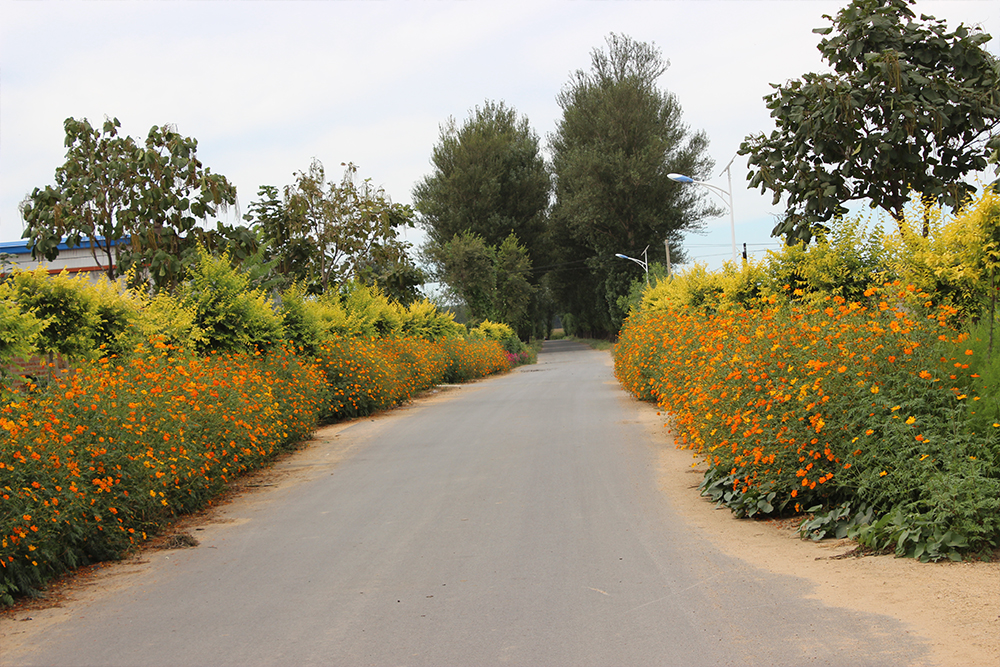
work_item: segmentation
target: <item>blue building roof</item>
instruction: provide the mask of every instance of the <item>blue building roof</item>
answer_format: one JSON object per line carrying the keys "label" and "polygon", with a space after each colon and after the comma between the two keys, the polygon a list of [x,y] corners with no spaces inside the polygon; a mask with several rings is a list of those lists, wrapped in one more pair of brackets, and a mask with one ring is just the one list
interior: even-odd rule
{"label": "blue building roof", "polygon": [[[0,242],[0,253],[5,253],[15,255],[30,254],[31,250],[29,244],[29,239],[22,239],[17,241]],[[86,249],[90,248],[88,240],[84,240],[81,245],[70,248],[64,240],[57,246],[60,251],[82,248]],[[117,241],[111,241],[111,245],[116,245],[120,243],[127,243],[130,237],[126,237]],[[105,242],[104,237],[96,237],[97,242]]]}

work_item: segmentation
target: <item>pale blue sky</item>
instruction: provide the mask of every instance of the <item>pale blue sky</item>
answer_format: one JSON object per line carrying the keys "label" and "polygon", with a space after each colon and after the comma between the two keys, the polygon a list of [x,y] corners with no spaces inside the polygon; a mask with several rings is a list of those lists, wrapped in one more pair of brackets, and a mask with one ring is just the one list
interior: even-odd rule
{"label": "pale blue sky", "polygon": [[[678,96],[690,128],[707,131],[719,172],[734,155],[743,137],[772,127],[762,98],[774,84],[823,68],[811,29],[828,25],[821,15],[835,13],[846,1],[580,1],[532,0],[525,2],[385,0],[379,1],[135,2],[28,2],[0,0],[0,241],[17,240],[24,227],[16,206],[33,187],[52,183],[54,170],[64,161],[62,120],[71,115],[100,125],[105,116],[118,116],[124,132],[143,140],[151,125],[169,123],[199,140],[199,158],[214,172],[224,174],[237,186],[241,213],[245,212],[261,184],[284,186],[316,156],[336,178],[342,162],[352,161],[397,202],[410,203],[413,185],[430,171],[430,153],[448,116],[462,121],[483,100],[503,100],[526,116],[545,143],[561,115],[555,98],[574,70],[589,68],[591,51],[612,31],[657,44],[671,64],[660,85]],[[768,235],[781,206],[772,206],[770,195],[746,190],[746,159],[738,157],[732,166],[737,242],[759,252],[776,242]],[[951,28],[962,22],[998,36],[988,46],[996,54],[1000,48],[1000,4],[994,0],[919,1],[914,10],[946,19]],[[706,236],[687,235],[689,255],[715,267],[731,255],[728,215],[709,222]],[[410,230],[407,239],[419,244],[422,235]],[[725,188],[724,176],[711,182]]]}

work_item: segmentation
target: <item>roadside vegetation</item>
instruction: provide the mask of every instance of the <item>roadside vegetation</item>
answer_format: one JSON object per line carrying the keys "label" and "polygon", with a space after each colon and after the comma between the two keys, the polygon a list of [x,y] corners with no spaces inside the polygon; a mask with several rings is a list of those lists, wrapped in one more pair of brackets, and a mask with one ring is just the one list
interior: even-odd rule
{"label": "roadside vegetation", "polygon": [[[503,102],[485,101],[461,125],[449,118],[432,153],[433,171],[414,187],[413,206],[395,203],[351,162],[332,181],[318,159],[282,187],[264,184],[239,225],[214,220],[237,201],[235,186],[197,159],[198,142],[169,125],[152,127],[144,141],[118,135],[119,120],[65,120],[66,156],[51,185],[32,189],[20,208],[33,258],[53,261],[64,248],[87,248],[108,279],[96,284],[38,271],[4,275],[0,295],[0,604],[77,565],[120,556],[176,514],[204,506],[233,478],[304,438],[322,421],[359,417],[397,405],[436,384],[467,381],[534,361],[538,348],[522,341],[547,338],[557,315],[568,334],[595,347],[618,336],[615,372],[636,397],[656,401],[670,414],[679,439],[710,464],[702,489],[743,517],[805,512],[807,535],[853,535],[866,545],[928,560],[996,549],[1000,535],[1000,370],[993,339],[1000,237],[996,194],[982,195],[948,218],[937,205],[958,206],[975,190],[962,179],[998,161],[1000,120],[999,71],[981,30],[914,15],[906,0],[853,0],[830,20],[818,47],[833,71],[780,85],[765,100],[778,129],[744,141],[752,187],[770,190],[787,211],[773,231],[790,245],[767,259],[711,273],[698,266],[679,276],[647,262],[655,286],[634,283],[636,265],[620,259],[661,247],[672,262],[684,262],[683,233],[722,213],[691,183],[713,176],[707,135],[687,128],[677,96],[658,86],[668,64],[657,46],[612,33],[556,97],[563,112],[546,151],[525,117]],[[890,213],[893,232],[843,218],[845,203],[862,198]],[[441,299],[470,318],[466,326],[420,294],[428,278],[442,284]],[[418,266],[400,232],[419,224],[429,236]],[[912,189],[920,205],[902,211]]]}
{"label": "roadside vegetation", "polygon": [[646,290],[624,325],[615,355],[616,377],[638,398],[657,402],[668,416],[679,446],[693,450],[709,466],[700,490],[741,517],[803,514],[802,534],[816,538],[853,536],[864,546],[926,560],[988,554],[1000,546],[1000,351],[994,337],[997,279],[1000,268],[1000,197],[991,189],[950,217],[937,208],[912,204],[891,234],[857,219],[837,219],[813,246],[792,245],[760,262],[729,264],[715,273],[698,266]]}
{"label": "roadside vegetation", "polygon": [[[814,538],[854,536],[864,547],[930,560],[988,553],[1000,546],[1000,413],[996,388],[1000,370],[994,338],[1000,245],[1000,205],[994,185],[979,193],[968,177],[999,165],[1000,75],[996,57],[983,47],[992,37],[981,30],[914,13],[910,0],[853,0],[815,30],[827,69],[779,84],[764,100],[776,129],[746,137],[738,153],[747,156],[749,186],[771,194],[785,208],[771,234],[786,241],[785,249],[759,262],[732,263],[715,273],[698,266],[671,278],[651,264],[652,289],[636,283],[617,302],[630,309],[617,346],[616,373],[638,398],[657,401],[669,416],[680,445],[694,450],[709,465],[701,490],[742,517],[804,513],[801,532]],[[889,215],[891,230],[846,217],[848,203],[861,200]]]}
{"label": "roadside vegetation", "polygon": [[[293,284],[276,299],[253,285],[249,272],[235,268],[228,258],[203,251],[174,293],[122,290],[105,279],[99,282],[39,271],[15,273],[0,284],[0,356],[4,370],[0,416],[0,605],[38,590],[49,579],[81,565],[119,557],[146,540],[175,516],[205,507],[237,476],[266,464],[277,453],[307,439],[319,423],[363,416],[393,407],[438,384],[464,382],[501,372],[532,360],[532,354],[507,325],[485,322],[469,330],[426,300],[402,306],[375,288],[348,281],[318,297]],[[53,359],[26,374],[25,359]]]}

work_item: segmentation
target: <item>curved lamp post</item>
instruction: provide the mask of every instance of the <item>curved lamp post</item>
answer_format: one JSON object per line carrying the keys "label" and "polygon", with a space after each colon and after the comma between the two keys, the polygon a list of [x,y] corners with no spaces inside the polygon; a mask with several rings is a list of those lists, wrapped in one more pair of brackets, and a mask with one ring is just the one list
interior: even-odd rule
{"label": "curved lamp post", "polygon": [[644,269],[646,276],[647,288],[649,285],[648,258],[647,256],[648,246],[643,251],[644,260],[640,260],[620,253],[614,255],[615,257],[632,261],[640,265]]}
{"label": "curved lamp post", "polygon": [[729,209],[730,213],[732,248],[734,263],[738,259],[735,235],[735,225],[730,167],[735,157],[733,158],[723,171],[727,174],[729,189],[728,191],[718,187],[702,181],[695,180],[688,176],[680,174],[671,173],[666,176],[672,180],[680,183],[700,185],[709,189],[717,194],[723,201]]}

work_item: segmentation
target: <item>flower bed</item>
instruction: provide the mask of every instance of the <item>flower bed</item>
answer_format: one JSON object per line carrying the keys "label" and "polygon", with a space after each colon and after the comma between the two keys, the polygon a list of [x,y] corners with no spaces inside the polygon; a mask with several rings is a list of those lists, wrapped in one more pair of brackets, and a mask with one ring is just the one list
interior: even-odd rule
{"label": "flower bed", "polygon": [[58,378],[50,387],[15,396],[0,412],[0,603],[11,603],[14,596],[32,591],[54,576],[80,565],[121,556],[174,516],[204,507],[236,476],[265,464],[277,452],[309,436],[320,419],[344,419],[388,408],[439,382],[469,380],[509,369],[503,349],[495,341],[443,341],[434,343],[413,339],[372,340],[336,338],[325,344],[315,363],[282,350],[261,354],[189,355],[161,343],[142,346],[129,359],[105,358]]}
{"label": "flower bed", "polygon": [[762,304],[759,308],[719,310],[685,307],[634,314],[625,322],[616,351],[616,376],[638,398],[656,401],[669,414],[679,445],[700,453],[709,467],[701,489],[742,516],[808,511],[817,515],[807,527],[814,535],[850,533],[875,548],[893,547],[900,554],[933,559],[996,546],[1000,536],[1000,425],[982,417],[964,338],[946,326],[955,309],[930,309],[927,296],[897,284],[867,291],[864,304],[830,296],[820,307]]}

